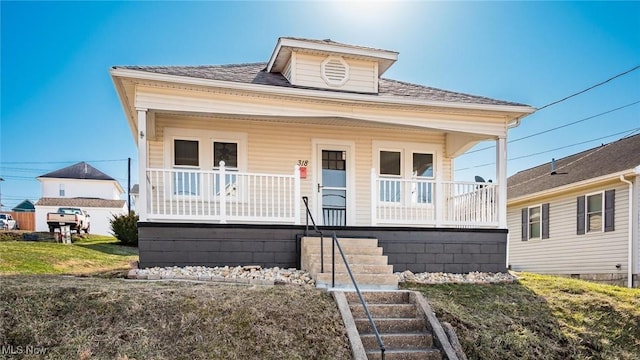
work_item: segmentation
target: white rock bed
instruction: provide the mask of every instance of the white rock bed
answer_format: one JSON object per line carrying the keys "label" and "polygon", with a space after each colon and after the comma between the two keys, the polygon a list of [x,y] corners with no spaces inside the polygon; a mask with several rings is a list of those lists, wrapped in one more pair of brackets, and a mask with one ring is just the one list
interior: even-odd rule
{"label": "white rock bed", "polygon": [[278,283],[288,283],[302,285],[315,285],[315,280],[313,280],[308,272],[292,268],[286,269],[277,267],[271,268],[263,268],[259,266],[216,267],[192,266],[184,267],[157,267],[141,269],[132,269],[129,273],[128,278],[152,280],[171,279],[210,281],[264,285],[272,285]]}
{"label": "white rock bed", "polygon": [[[149,280],[174,279],[208,281],[245,284],[266,285],[282,284],[315,285],[315,281],[308,272],[291,268],[286,269],[277,267],[271,268],[264,268],[257,266],[217,267],[192,266],[180,267],[157,267],[141,269],[132,269],[127,278]],[[400,283],[407,282],[426,284],[462,283],[480,284],[501,283],[509,283],[517,281],[517,277],[508,273],[493,273],[473,272],[466,274],[438,273],[419,273],[415,274],[409,271],[395,273]]]}
{"label": "white rock bed", "polygon": [[519,278],[509,273],[495,273],[473,272],[465,274],[441,273],[442,272],[430,273],[419,273],[415,274],[410,271],[394,273],[398,278],[399,282],[408,282],[424,284],[466,283],[471,284],[511,283],[516,282]]}

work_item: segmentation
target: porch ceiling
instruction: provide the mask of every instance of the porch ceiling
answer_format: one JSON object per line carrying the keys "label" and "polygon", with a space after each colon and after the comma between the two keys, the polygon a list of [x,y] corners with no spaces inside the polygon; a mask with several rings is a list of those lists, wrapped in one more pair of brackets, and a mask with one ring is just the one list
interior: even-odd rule
{"label": "porch ceiling", "polygon": [[[381,129],[387,129],[391,130],[400,128],[408,130],[425,130],[437,133],[442,133],[446,135],[447,143],[447,156],[456,157],[474,145],[478,142],[488,140],[494,140],[495,136],[484,134],[477,134],[459,131],[447,131],[439,128],[431,127],[427,124],[420,125],[408,124],[401,124],[350,118],[331,116],[309,116],[305,117],[293,116],[236,115],[195,112],[165,111],[153,111],[151,117],[164,119],[169,118],[175,121],[181,118],[187,119],[230,119],[240,121],[256,121],[278,123],[305,124],[312,124],[339,127],[343,127]],[[150,128],[147,133],[153,134],[155,130]]]}

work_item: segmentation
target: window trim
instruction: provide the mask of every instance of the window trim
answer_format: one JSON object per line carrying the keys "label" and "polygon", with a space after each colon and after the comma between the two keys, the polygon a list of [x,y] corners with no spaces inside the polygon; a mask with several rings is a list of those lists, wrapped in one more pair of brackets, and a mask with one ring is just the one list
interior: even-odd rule
{"label": "window trim", "polygon": [[[439,181],[443,178],[440,170],[442,166],[441,146],[431,144],[407,142],[386,141],[372,140],[372,168],[376,169],[377,176],[381,179],[392,181],[395,179],[408,181],[419,180]],[[400,171],[400,175],[389,175],[381,174],[380,159],[380,151],[400,152],[401,156]],[[431,154],[433,165],[433,177],[413,176],[413,171],[408,171],[413,169],[413,154],[417,153],[422,154]],[[410,204],[413,206],[420,206],[435,207],[435,188],[431,196],[431,202],[422,203],[413,201],[413,193],[402,192],[398,201],[382,201],[378,195],[379,202],[389,205],[395,204],[399,206],[403,204]]]}
{"label": "window trim", "polygon": [[[527,225],[527,236],[528,240],[542,240],[543,236],[542,231],[543,219],[543,215],[542,204],[538,204],[538,205],[528,207],[527,210],[527,220],[528,218]],[[531,227],[532,223],[531,216],[531,210],[536,208],[539,209],[539,218],[538,222],[539,232],[539,236],[535,237],[532,237]]]}
{"label": "window trim", "polygon": [[[531,240],[535,241],[549,239],[550,237],[550,204],[551,203],[547,202],[521,208],[521,241],[527,241]],[[531,238],[530,229],[530,209],[537,207],[540,209],[540,237]]]}
{"label": "window trim", "polygon": [[[581,195],[577,197],[576,230],[577,235],[597,234],[615,231],[615,213],[616,205],[615,188],[605,189]],[[602,218],[602,226],[599,231],[593,230],[588,232],[588,215],[587,211],[588,207],[588,198],[591,196],[601,194],[602,202],[601,214]]]}
{"label": "window trim", "polygon": [[[247,133],[236,132],[216,131],[197,129],[175,128],[164,128],[164,152],[163,169],[170,169],[190,170],[205,171],[218,170],[219,166],[213,167],[213,152],[214,142],[234,142],[238,144],[238,168],[229,169],[233,172],[246,172],[248,164],[247,157]],[[174,140],[185,140],[198,141],[199,166],[175,165],[175,158]],[[196,195],[190,195],[172,194],[171,196],[180,198],[189,197],[199,197],[208,195],[205,190],[203,181],[199,181],[198,189]],[[174,192],[173,188],[165,187],[167,195]],[[217,194],[211,198],[218,198]],[[151,163],[149,167],[153,167]]]}
{"label": "window trim", "polygon": [[[584,194],[585,203],[584,214],[584,224],[585,234],[596,233],[605,233],[605,190]],[[595,196],[600,194],[601,198],[601,208],[599,213],[601,214],[601,225],[599,230],[590,230],[589,225],[589,214],[588,210],[589,206],[589,197]]]}

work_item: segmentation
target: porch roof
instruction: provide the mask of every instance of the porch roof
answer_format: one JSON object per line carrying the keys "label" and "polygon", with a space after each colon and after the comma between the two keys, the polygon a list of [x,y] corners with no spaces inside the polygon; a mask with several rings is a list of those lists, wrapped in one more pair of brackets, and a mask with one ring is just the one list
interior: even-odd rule
{"label": "porch roof", "polygon": [[[292,85],[281,73],[271,73],[266,70],[267,62],[256,63],[219,65],[182,66],[114,66],[113,69],[121,69],[141,71],[152,73],[222,81],[292,88],[310,89],[322,92],[346,92],[339,90],[311,88]],[[529,105],[456,92],[415,84],[384,78],[379,78],[379,94],[362,94],[377,98],[388,98],[409,99],[468,104],[529,107]]]}

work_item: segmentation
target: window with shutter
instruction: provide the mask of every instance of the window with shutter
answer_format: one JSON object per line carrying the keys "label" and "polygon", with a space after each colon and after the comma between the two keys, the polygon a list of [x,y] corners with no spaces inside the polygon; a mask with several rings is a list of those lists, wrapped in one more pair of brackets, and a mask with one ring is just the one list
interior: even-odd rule
{"label": "window with shutter", "polygon": [[605,223],[604,226],[604,231],[607,232],[614,231],[615,229],[614,222],[615,224],[615,190],[614,189],[606,191],[605,190],[604,209],[605,207],[604,216]]}
{"label": "window with shutter", "polygon": [[521,240],[523,241],[527,241],[528,239],[528,226],[529,222],[528,217],[528,208],[523,208],[521,214]]}
{"label": "window with shutter", "polygon": [[577,235],[581,235],[585,234],[585,196],[580,196],[578,197],[577,198],[577,217],[576,221],[577,227]]}
{"label": "window with shutter", "polygon": [[607,232],[614,231],[615,215],[615,190],[607,190],[607,191],[588,194],[577,198],[577,235],[588,233],[599,232]]}
{"label": "window with shutter", "polygon": [[549,212],[550,204],[548,203],[544,203],[546,204],[542,204],[542,239],[548,239],[549,237]]}

